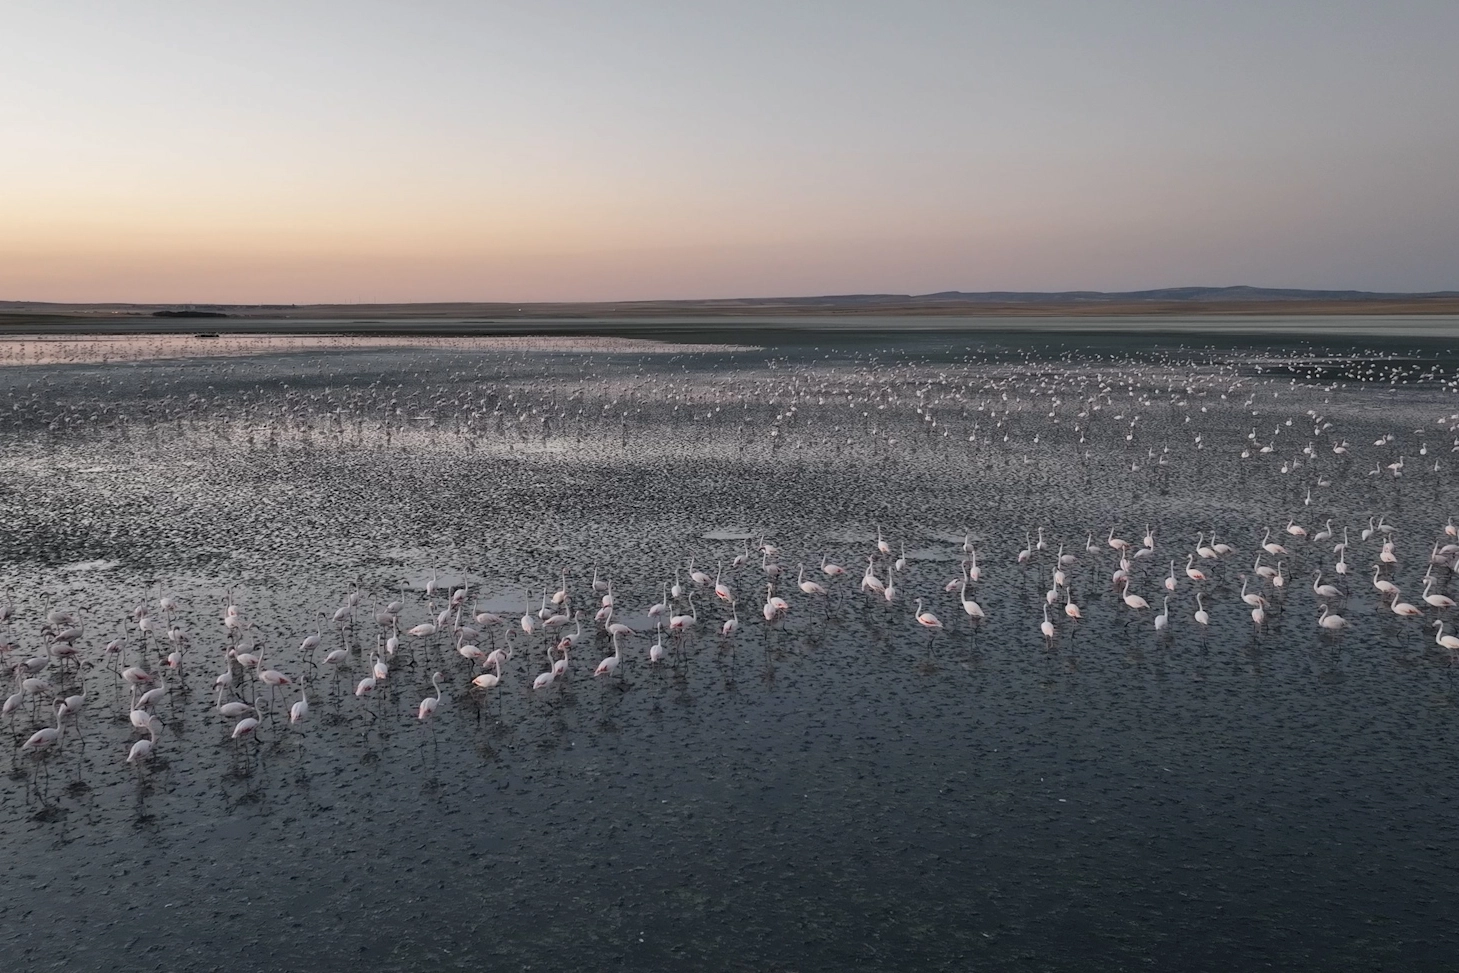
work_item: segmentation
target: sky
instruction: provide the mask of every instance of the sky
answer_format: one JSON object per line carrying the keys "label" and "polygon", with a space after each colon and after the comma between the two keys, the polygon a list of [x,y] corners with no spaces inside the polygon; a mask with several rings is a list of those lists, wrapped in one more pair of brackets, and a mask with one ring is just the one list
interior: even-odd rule
{"label": "sky", "polygon": [[0,61],[0,300],[219,303],[626,300],[979,290],[1119,289],[1224,284],[1411,291],[1459,288],[1459,9],[1455,0],[1224,0],[1008,0],[842,0],[431,2],[10,0]]}

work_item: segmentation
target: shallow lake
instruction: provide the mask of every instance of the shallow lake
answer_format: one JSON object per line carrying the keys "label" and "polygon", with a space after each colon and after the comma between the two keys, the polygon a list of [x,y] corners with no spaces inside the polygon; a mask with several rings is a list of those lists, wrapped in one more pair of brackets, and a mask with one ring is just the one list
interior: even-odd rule
{"label": "shallow lake", "polygon": [[[1032,969],[1445,968],[1459,952],[1452,902],[1459,887],[1459,734],[1451,607],[1459,439],[1456,358],[1438,338],[1322,337],[1297,338],[803,334],[794,341],[720,346],[341,341],[169,359],[80,352],[0,367],[0,506],[8,709],[0,794],[0,952],[15,969]],[[613,623],[629,626],[613,676],[592,674],[612,649],[595,580],[612,583]],[[156,745],[133,763],[135,698],[155,687]],[[564,672],[537,690],[573,620],[542,630],[541,611],[582,621]],[[78,694],[54,745],[24,748]],[[510,654],[499,671],[462,652]],[[220,701],[257,706],[243,717],[219,713]],[[358,695],[377,658],[388,674]]]}

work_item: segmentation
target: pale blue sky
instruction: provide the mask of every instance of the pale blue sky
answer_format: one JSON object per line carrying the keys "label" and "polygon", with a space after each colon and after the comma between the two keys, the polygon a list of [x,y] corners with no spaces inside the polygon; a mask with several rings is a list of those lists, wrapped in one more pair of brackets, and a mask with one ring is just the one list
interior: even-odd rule
{"label": "pale blue sky", "polygon": [[1222,283],[1405,290],[1459,288],[1459,2],[1249,2],[801,3],[93,3],[15,3],[6,10],[0,99],[0,299],[217,301],[617,299],[960,289],[1104,289]]}

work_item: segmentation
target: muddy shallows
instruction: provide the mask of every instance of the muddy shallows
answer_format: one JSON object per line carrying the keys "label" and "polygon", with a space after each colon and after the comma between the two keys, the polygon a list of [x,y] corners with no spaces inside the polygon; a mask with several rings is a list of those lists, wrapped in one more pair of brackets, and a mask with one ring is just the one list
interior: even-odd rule
{"label": "muddy shallows", "polygon": [[30,363],[0,369],[0,630],[6,679],[0,789],[0,952],[8,969],[309,970],[585,969],[1439,969],[1459,957],[1459,760],[1453,592],[1459,400],[1447,362],[1374,352],[1137,346],[1082,351],[1055,337],[989,350],[946,339],[833,345],[796,349],[507,346],[239,348],[220,358]]}

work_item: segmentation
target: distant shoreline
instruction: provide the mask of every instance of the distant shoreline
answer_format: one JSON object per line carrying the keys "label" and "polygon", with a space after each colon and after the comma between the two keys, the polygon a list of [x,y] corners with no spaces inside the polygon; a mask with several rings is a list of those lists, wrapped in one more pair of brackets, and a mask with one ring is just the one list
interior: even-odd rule
{"label": "distant shoreline", "polygon": [[1420,339],[1447,344],[1459,340],[1459,292],[1389,294],[1349,291],[1300,291],[1239,287],[1231,288],[1181,288],[1114,294],[1091,292],[898,295],[856,295],[766,299],[533,304],[465,303],[268,305],[54,304],[0,301],[0,338],[147,335],[202,338],[218,335],[388,337],[608,337],[713,343],[792,344],[873,340],[895,335],[1017,335],[1022,333],[1162,336],[1217,334],[1250,342],[1326,334],[1346,341]]}
{"label": "distant shoreline", "polygon": [[[675,319],[778,319],[839,317],[1012,318],[1168,317],[1173,316],[1272,317],[1376,315],[1430,316],[1459,314],[1459,291],[1420,295],[1383,295],[1299,297],[1300,292],[1264,291],[1248,288],[1201,290],[1199,296],[1166,297],[1167,291],[1139,292],[1139,299],[1117,294],[1015,295],[1000,301],[1000,295],[855,295],[842,297],[723,300],[508,304],[500,303],[323,304],[299,305],[56,304],[0,301],[0,329],[11,331],[27,325],[65,326],[107,324],[107,329],[170,332],[195,329],[202,318],[226,330],[267,321],[275,328],[284,321],[366,323],[449,321],[459,326],[477,322],[484,326],[537,320],[605,322]],[[1239,299],[1223,298],[1224,291],[1242,291]]]}
{"label": "distant shoreline", "polygon": [[572,340],[591,352],[599,339],[645,341],[699,351],[754,348],[810,349],[835,347],[873,349],[922,342],[928,347],[1018,347],[1024,340],[1065,342],[1072,347],[1100,347],[1115,353],[1134,346],[1222,345],[1233,348],[1275,348],[1315,342],[1357,354],[1376,349],[1448,356],[1459,354],[1459,314],[1341,314],[1227,315],[1205,314],[1075,315],[695,315],[636,317],[486,319],[454,317],[239,317],[203,319],[98,314],[0,315],[0,344],[20,354],[15,363],[53,358],[74,359],[81,353],[39,348],[48,344],[95,344],[94,352],[119,339],[141,339],[158,354],[167,343],[185,342],[188,354],[215,355],[259,341],[362,341],[383,346],[406,342],[452,342],[481,340]]}

